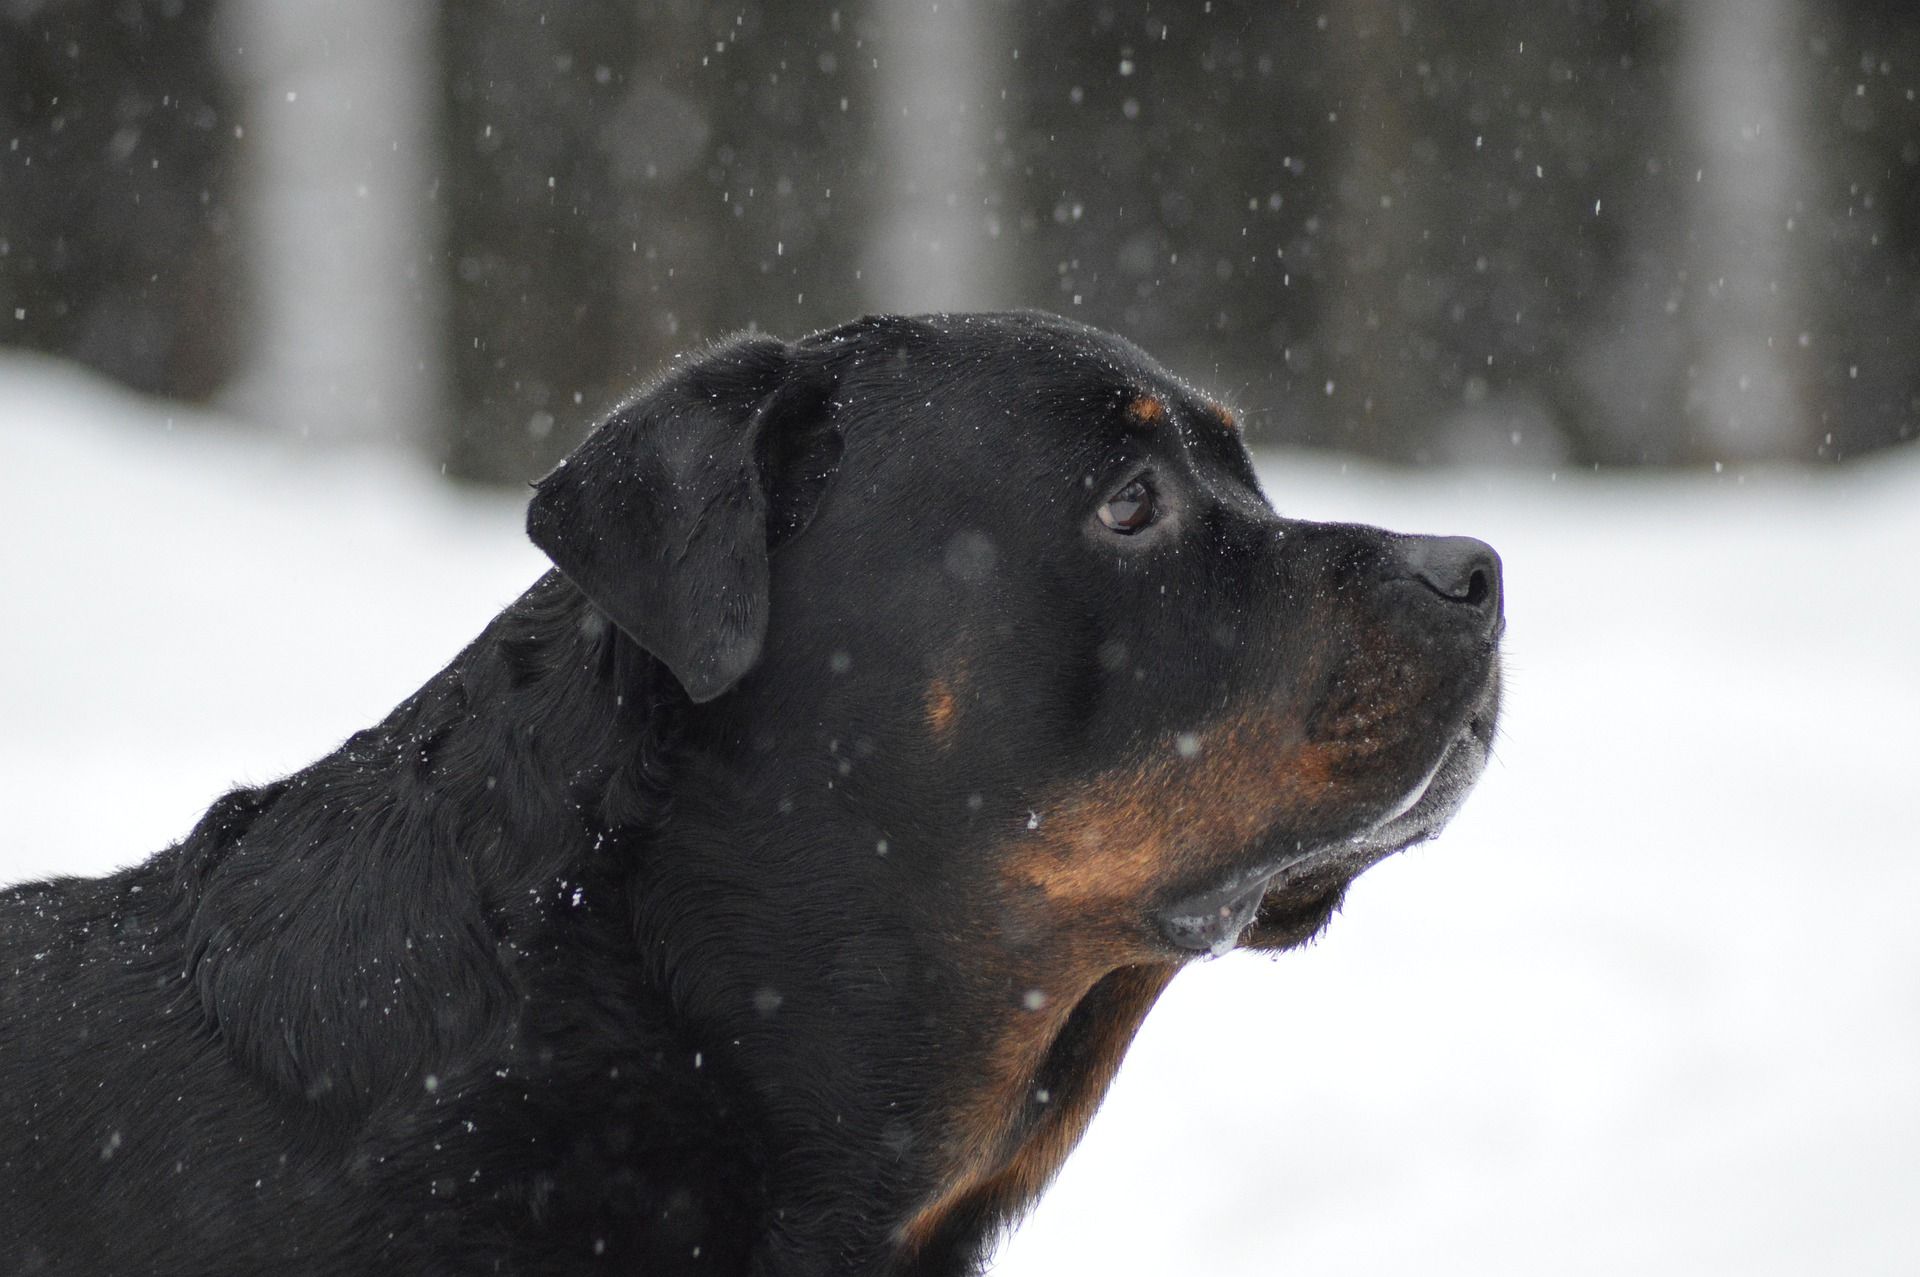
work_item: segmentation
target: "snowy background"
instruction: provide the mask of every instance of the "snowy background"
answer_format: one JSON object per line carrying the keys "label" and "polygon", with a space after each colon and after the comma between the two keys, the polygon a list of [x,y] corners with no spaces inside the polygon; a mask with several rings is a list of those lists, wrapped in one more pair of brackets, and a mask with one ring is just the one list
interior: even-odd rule
{"label": "snowy background", "polygon": [[[1545,471],[1383,470],[1297,453],[1262,457],[1269,495],[1288,513],[1485,536],[1505,555],[1509,575],[1508,708],[1496,763],[1447,836],[1368,873],[1320,944],[1273,961],[1237,955],[1186,972],[1150,1019],[1102,1113],[1051,1195],[1002,1253],[999,1273],[1123,1272],[1912,1274],[1920,1269],[1920,848],[1913,827],[1920,716],[1920,455],[1906,447],[1845,469],[1591,476]],[[520,533],[518,497],[463,494],[391,451],[303,450],[276,436],[123,392],[49,360],[0,354],[0,630],[0,881],[121,866],[178,837],[225,787],[295,769],[383,713],[445,661],[542,568]]]}

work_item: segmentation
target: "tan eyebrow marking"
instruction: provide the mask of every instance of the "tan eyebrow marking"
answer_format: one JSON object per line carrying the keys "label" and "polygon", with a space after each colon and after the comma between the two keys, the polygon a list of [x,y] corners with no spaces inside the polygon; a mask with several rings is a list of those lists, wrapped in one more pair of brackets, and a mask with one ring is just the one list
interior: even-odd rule
{"label": "tan eyebrow marking", "polygon": [[971,639],[962,632],[956,636],[938,657],[922,691],[921,704],[925,722],[932,742],[943,749],[950,745],[963,703],[971,699],[972,687]]}
{"label": "tan eyebrow marking", "polygon": [[1213,400],[1208,400],[1205,405],[1207,410],[1222,426],[1230,431],[1236,431],[1239,427],[1239,423],[1233,411],[1225,405]]}
{"label": "tan eyebrow marking", "polygon": [[1126,411],[1129,418],[1138,425],[1146,426],[1159,424],[1167,420],[1168,410],[1164,401],[1155,395],[1143,393],[1134,398],[1127,407]]}
{"label": "tan eyebrow marking", "polygon": [[927,687],[925,695],[926,719],[935,739],[944,745],[951,730],[957,711],[957,700],[953,689],[946,677],[936,677]]}

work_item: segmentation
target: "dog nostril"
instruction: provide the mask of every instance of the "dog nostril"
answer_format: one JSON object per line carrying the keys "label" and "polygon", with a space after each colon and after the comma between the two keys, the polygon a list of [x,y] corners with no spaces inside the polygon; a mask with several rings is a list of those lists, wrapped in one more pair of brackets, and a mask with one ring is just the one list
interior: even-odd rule
{"label": "dog nostril", "polygon": [[1467,537],[1408,538],[1401,547],[1404,563],[1410,575],[1444,598],[1486,611],[1497,611],[1500,606],[1500,562],[1496,553],[1483,542]]}

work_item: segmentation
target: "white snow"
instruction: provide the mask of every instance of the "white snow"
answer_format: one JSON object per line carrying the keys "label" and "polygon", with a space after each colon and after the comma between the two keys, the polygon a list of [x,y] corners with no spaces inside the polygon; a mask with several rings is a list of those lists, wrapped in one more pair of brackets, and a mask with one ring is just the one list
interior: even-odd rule
{"label": "white snow", "polygon": [[[1287,455],[1264,459],[1269,491],[1288,512],[1487,537],[1507,558],[1510,605],[1508,708],[1496,763],[1446,837],[1370,871],[1320,944],[1274,961],[1238,954],[1184,973],[1150,1020],[1105,1107],[1056,1188],[1001,1256],[1004,1277],[1091,1271],[1232,1274],[1920,1273],[1920,840],[1913,832],[1920,692],[1920,454],[1911,451],[1841,472],[1594,478],[1466,471],[1406,475]],[[518,531],[519,499],[464,495],[382,453],[302,452],[171,406],[136,400],[43,361],[5,355],[0,370],[0,881],[123,865],[177,837],[225,786],[298,767],[381,714],[445,661],[542,568]]]}
{"label": "white snow", "polygon": [[470,497],[382,452],[299,450],[168,403],[141,400],[47,361],[0,353],[0,562],[0,882],[61,872],[98,872],[139,858],[185,833],[208,803],[236,782],[267,780],[304,765],[379,717],[444,664],[541,571],[545,561],[517,531],[523,500]]}

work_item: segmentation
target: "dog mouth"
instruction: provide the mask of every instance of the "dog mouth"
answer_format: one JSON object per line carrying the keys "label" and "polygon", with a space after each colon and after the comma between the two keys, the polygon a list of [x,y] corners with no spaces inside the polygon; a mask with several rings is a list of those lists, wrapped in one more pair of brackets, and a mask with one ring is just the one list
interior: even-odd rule
{"label": "dog mouth", "polygon": [[[1413,837],[1402,842],[1376,842],[1369,834],[1290,852],[1281,862],[1238,874],[1217,887],[1185,897],[1155,913],[1155,921],[1161,937],[1178,950],[1197,956],[1221,957],[1244,944],[1256,930],[1267,941],[1259,947],[1287,947],[1316,933],[1331,915],[1347,885],[1365,869],[1420,839]],[[1410,806],[1418,806],[1422,796],[1417,795]]]}
{"label": "dog mouth", "polygon": [[1184,897],[1154,912],[1154,922],[1163,940],[1188,955],[1218,957],[1243,945],[1264,949],[1290,948],[1317,935],[1338,907],[1348,885],[1366,869],[1400,851],[1436,836],[1458,809],[1485,766],[1490,751],[1499,694],[1497,671],[1474,709],[1429,770],[1397,800],[1357,832],[1315,845],[1295,846],[1208,889]]}

